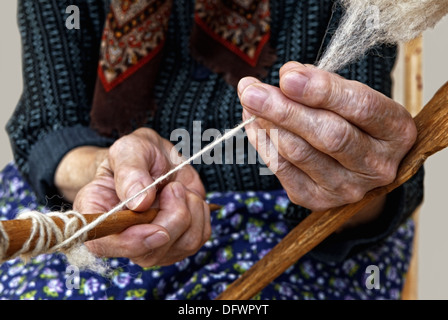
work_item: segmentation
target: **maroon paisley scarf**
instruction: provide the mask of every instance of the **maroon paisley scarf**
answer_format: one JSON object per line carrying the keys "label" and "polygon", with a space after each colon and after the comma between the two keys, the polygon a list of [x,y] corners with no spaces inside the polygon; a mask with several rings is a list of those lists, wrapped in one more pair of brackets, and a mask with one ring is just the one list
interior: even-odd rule
{"label": "maroon paisley scarf", "polygon": [[[162,57],[173,0],[112,0],[110,11],[107,17],[103,33],[97,79],[91,114],[91,126],[103,135],[110,135],[115,132],[121,135],[129,133],[132,129],[144,125],[148,111],[152,112],[156,110],[152,92]],[[195,5],[194,27],[190,39],[190,48],[192,56],[199,62],[214,72],[221,74],[226,81],[234,87],[243,76],[264,77],[276,58],[274,51],[268,45],[270,34],[270,13],[268,0],[196,0]]]}

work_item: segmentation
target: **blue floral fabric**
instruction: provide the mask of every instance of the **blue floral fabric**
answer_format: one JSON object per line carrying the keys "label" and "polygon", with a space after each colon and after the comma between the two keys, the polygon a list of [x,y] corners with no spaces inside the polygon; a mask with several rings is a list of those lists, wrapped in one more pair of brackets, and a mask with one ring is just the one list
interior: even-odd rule
{"label": "blue floral fabric", "polygon": [[[208,195],[208,201],[224,206],[219,210],[212,213],[212,237],[197,254],[168,267],[142,268],[125,259],[105,259],[114,272],[106,277],[84,270],[78,274],[68,265],[64,256],[60,254],[49,254],[41,255],[26,263],[18,259],[5,262],[0,268],[0,299],[57,299],[98,300],[102,299],[119,300],[132,299],[167,300],[214,299],[229,285],[274,247],[290,231],[283,215],[289,202],[286,193],[282,190],[269,192],[213,193]],[[314,299],[399,299],[411,256],[414,228],[412,220],[408,220],[396,232],[380,245],[358,254],[340,263],[323,263],[306,255],[258,294],[253,299],[276,299],[291,300]],[[0,220],[13,219],[20,211],[28,209],[48,210],[37,205],[36,199],[28,184],[21,177],[14,164],[10,164],[0,174]],[[371,264],[377,267],[378,288],[369,287]]]}

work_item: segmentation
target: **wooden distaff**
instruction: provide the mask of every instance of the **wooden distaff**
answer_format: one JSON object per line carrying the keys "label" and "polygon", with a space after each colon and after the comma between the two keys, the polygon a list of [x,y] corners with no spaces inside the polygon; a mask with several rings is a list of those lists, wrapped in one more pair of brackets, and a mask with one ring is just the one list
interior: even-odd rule
{"label": "wooden distaff", "polygon": [[448,82],[436,94],[433,98],[414,119],[418,130],[418,137],[414,146],[403,160],[399,168],[395,181],[389,185],[372,190],[359,202],[321,212],[314,212],[292,230],[283,240],[258,262],[231,285],[216,299],[221,300],[243,300],[250,299],[281,274],[340,227],[376,197],[389,193],[415,175],[428,157],[448,146]]}
{"label": "wooden distaff", "polygon": [[[110,217],[93,229],[87,233],[87,240],[93,240],[110,235],[119,233],[130,227],[135,225],[151,223],[157,215],[159,209],[151,209],[142,213],[138,213],[130,210],[125,210],[118,212]],[[20,250],[31,235],[32,225],[32,221],[29,219],[15,219],[1,222],[5,231],[9,237],[9,246],[6,252],[6,258],[12,256]],[[87,214],[83,215],[88,223],[92,222],[102,215],[102,213],[96,214]],[[51,218],[62,231],[64,227],[64,223],[60,218],[55,217]],[[30,253],[35,247],[37,238],[42,235],[37,235],[32,241],[29,250]],[[209,207],[211,211],[217,210],[221,207],[214,204],[210,204]],[[52,239],[51,246],[56,246],[55,239]],[[4,241],[1,237],[0,241]]]}

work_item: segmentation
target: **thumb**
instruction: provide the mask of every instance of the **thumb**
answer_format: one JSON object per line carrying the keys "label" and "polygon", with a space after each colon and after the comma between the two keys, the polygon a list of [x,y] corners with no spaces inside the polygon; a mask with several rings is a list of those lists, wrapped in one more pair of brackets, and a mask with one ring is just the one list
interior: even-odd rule
{"label": "thumb", "polygon": [[110,178],[110,181],[105,180],[107,179],[96,180],[88,184],[81,189],[78,193],[74,201],[73,205],[73,209],[81,213],[89,214],[92,213],[101,213],[109,211],[112,208],[120,201],[116,194],[114,187],[113,178]]}

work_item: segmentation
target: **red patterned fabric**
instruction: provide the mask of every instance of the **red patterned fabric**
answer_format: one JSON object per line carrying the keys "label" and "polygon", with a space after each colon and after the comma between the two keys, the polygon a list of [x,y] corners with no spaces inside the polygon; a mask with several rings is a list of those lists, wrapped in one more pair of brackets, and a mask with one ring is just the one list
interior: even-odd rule
{"label": "red patterned fabric", "polygon": [[[112,0],[110,11],[107,17],[103,33],[98,70],[98,77],[91,115],[91,125],[105,136],[114,133],[122,135],[145,123],[148,110],[154,112],[156,107],[151,94],[162,56],[173,1],[151,0]],[[275,55],[272,49],[267,45],[270,37],[270,13],[268,0],[197,0],[195,4],[195,24],[191,37],[191,52],[193,57],[214,72],[222,74],[225,80],[233,86],[244,76],[264,77],[268,68],[275,60]]]}
{"label": "red patterned fabric", "polygon": [[116,86],[135,72],[143,65],[148,62],[160,52],[163,46],[165,39],[165,34],[171,9],[172,1],[148,1],[126,0],[124,1],[112,1],[111,10],[107,18],[102,40],[101,49],[101,55],[98,72],[105,90],[109,92]]}
{"label": "red patterned fabric", "polygon": [[269,17],[270,19],[269,4],[267,0],[242,0],[238,1],[226,0],[221,1],[205,0],[197,0],[196,5],[195,22],[209,35],[215,40],[237,55],[253,67],[256,66],[263,48],[269,39],[270,32]]}

